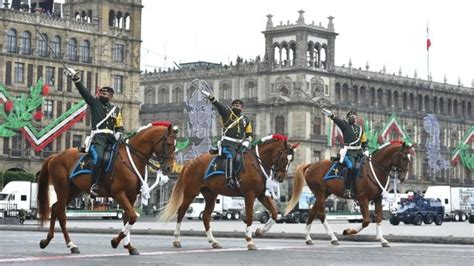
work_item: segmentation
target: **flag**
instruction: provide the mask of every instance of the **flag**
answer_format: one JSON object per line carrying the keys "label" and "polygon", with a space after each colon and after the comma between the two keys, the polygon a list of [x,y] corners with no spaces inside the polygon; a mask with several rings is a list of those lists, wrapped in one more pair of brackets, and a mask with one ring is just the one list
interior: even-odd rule
{"label": "flag", "polygon": [[426,43],[427,51],[429,51],[429,49],[431,46],[431,41],[429,35],[429,29],[427,25],[427,39]]}

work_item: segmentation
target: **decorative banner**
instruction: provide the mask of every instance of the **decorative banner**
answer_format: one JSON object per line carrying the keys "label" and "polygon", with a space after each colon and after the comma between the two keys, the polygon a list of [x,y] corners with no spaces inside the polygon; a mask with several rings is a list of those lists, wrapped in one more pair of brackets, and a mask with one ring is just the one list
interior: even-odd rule
{"label": "decorative banner", "polygon": [[30,124],[33,119],[40,121],[43,117],[42,111],[37,111],[43,102],[43,97],[49,93],[49,87],[43,84],[42,79],[39,79],[36,85],[30,88],[30,95],[26,98],[22,93],[20,97],[12,99],[4,87],[0,83],[0,100],[4,103],[2,111],[0,108],[0,116],[4,119],[0,125],[0,137],[11,137],[15,135],[16,131],[20,131],[24,137],[29,142],[36,152],[41,151],[44,147],[50,143],[58,136],[70,128],[76,123],[84,118],[87,106],[84,100],[82,100],[73,106],[59,117],[49,123],[46,127],[39,131]]}
{"label": "decorative banner", "polygon": [[470,152],[472,143],[474,140],[474,126],[471,126],[469,130],[467,132],[463,137],[462,141],[461,141],[453,152],[452,155],[451,162],[454,166],[455,165],[461,160],[462,165],[470,170],[474,170],[474,155]]}
{"label": "decorative banner", "polygon": [[379,140],[379,135],[378,131],[374,130],[372,126],[372,123],[367,120],[369,119],[365,119],[364,122],[364,130],[366,135],[368,147],[369,151],[372,152],[378,149],[379,145],[380,147]]}
{"label": "decorative banner", "polygon": [[449,168],[449,162],[442,157],[440,151],[440,142],[439,137],[440,133],[439,124],[437,118],[431,114],[426,115],[423,120],[424,129],[428,133],[429,137],[426,141],[425,146],[427,150],[426,154],[428,159],[428,163],[430,167],[434,174],[441,170]]}
{"label": "decorative banner", "polygon": [[389,117],[389,119],[387,123],[382,130],[381,129],[380,135],[382,139],[378,142],[383,143],[384,143],[390,140],[389,138],[390,134],[390,133],[395,132],[401,139],[407,143],[412,144],[412,140],[411,139],[405,131],[396,114],[395,113],[391,113]]}

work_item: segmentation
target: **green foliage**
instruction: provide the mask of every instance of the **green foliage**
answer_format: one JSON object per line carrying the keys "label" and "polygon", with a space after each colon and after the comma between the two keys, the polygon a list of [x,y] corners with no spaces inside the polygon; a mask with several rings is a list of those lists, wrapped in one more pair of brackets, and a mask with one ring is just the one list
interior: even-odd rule
{"label": "green foliage", "polygon": [[3,172],[0,172],[0,191],[3,190],[3,183],[4,179],[3,176]]}
{"label": "green foliage", "polygon": [[369,147],[370,152],[372,152],[378,148],[379,147],[378,140],[379,133],[377,130],[373,130],[370,126],[368,119],[365,119],[364,122],[364,128],[367,139],[368,149]]}
{"label": "green foliage", "polygon": [[31,173],[14,171],[8,171],[3,174],[4,184],[3,182],[4,186],[8,183],[12,181],[26,181],[35,182],[35,175]]}

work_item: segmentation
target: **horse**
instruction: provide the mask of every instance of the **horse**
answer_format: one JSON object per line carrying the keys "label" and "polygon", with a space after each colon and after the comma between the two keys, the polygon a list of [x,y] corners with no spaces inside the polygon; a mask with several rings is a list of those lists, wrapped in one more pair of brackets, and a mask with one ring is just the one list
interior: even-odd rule
{"label": "horse", "polygon": [[213,248],[221,248],[220,244],[213,236],[210,226],[211,215],[214,209],[218,194],[229,196],[244,196],[246,217],[246,228],[245,235],[248,250],[255,250],[256,246],[253,242],[251,228],[253,220],[253,206],[256,197],[270,212],[272,217],[262,228],[258,228],[255,233],[258,238],[271,229],[277,218],[277,211],[270,197],[265,196],[266,180],[271,177],[281,183],[287,176],[287,172],[290,164],[293,159],[294,151],[297,145],[287,145],[288,138],[283,135],[270,135],[259,140],[253,148],[244,154],[244,168],[238,176],[240,185],[238,189],[230,189],[226,184],[226,180],[223,174],[212,177],[208,179],[204,179],[207,168],[213,158],[210,153],[205,153],[186,163],[173,188],[171,196],[163,212],[160,216],[160,220],[169,221],[177,213],[177,221],[173,246],[177,248],[181,248],[180,235],[181,223],[186,211],[196,196],[201,192],[205,200],[205,208],[202,217],[208,241]]}
{"label": "horse", "polygon": [[[355,235],[370,224],[370,219],[368,207],[370,201],[375,201],[376,225],[376,240],[380,241],[383,247],[390,247],[389,242],[383,237],[381,225],[382,217],[382,206],[381,202],[390,181],[389,176],[394,178],[395,183],[395,176],[402,182],[406,179],[412,155],[414,155],[413,146],[404,142],[398,141],[392,141],[381,146],[369,157],[361,168],[359,178],[356,179],[356,191],[355,200],[359,203],[361,212],[363,217],[362,225],[354,229],[350,228],[343,230],[343,235]],[[333,194],[343,199],[344,180],[339,178],[324,180],[323,178],[333,164],[328,159],[310,164],[302,164],[298,166],[294,178],[293,193],[285,211],[286,215],[294,208],[298,201],[304,185],[304,179],[317,200],[310,210],[305,230],[306,244],[310,245],[314,244],[310,236],[311,225],[316,215],[323,225],[328,235],[331,239],[331,244],[338,245],[338,240],[329,226],[326,219],[325,210],[325,201],[328,196]],[[385,183],[385,187],[381,186]]]}
{"label": "horse", "polygon": [[[99,197],[112,197],[119,203],[124,212],[123,222],[124,226],[120,233],[111,242],[112,247],[116,248],[123,238],[127,238],[124,242],[124,248],[128,249],[130,255],[139,255],[138,251],[130,242],[130,235],[132,226],[136,221],[138,216],[133,207],[140,190],[140,185],[146,189],[150,189],[142,177],[146,171],[147,164],[151,166],[150,159],[158,161],[161,169],[164,173],[171,171],[175,158],[175,148],[177,128],[173,128],[170,122],[154,122],[137,130],[135,134],[121,144],[118,150],[117,159],[111,171],[110,177],[104,176],[101,188],[99,192]],[[83,155],[75,148],[70,148],[58,154],[53,154],[44,161],[38,179],[38,191],[37,198],[40,222],[43,226],[51,211],[50,226],[46,239],[40,240],[40,248],[44,249],[50,242],[54,236],[54,230],[56,219],[58,219],[64,236],[67,248],[73,253],[80,253],[78,246],[71,241],[66,226],[66,205],[83,192],[88,193],[92,182],[90,173],[79,174],[74,178],[70,178],[70,174],[76,167]],[[57,202],[50,207],[49,200],[49,181],[53,184],[57,197]],[[142,199],[144,194],[149,195],[142,191]]]}

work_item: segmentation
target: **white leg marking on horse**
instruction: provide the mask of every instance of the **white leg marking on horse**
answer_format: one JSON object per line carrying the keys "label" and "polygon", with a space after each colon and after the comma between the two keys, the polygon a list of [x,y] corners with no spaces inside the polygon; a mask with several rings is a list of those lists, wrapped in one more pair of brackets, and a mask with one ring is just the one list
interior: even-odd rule
{"label": "white leg marking on horse", "polygon": [[269,231],[276,222],[271,217],[264,226],[262,229],[261,227],[262,233],[263,234]]}
{"label": "white leg marking on horse", "polygon": [[180,233],[180,231],[181,223],[176,223],[176,228],[174,232],[175,241],[179,241]]}
{"label": "white leg marking on horse", "polygon": [[306,242],[307,241],[312,241],[310,234],[312,224],[307,224],[305,227]]}
{"label": "white leg marking on horse", "polygon": [[77,248],[77,244],[76,246],[71,240],[68,244],[67,242],[67,248]]}
{"label": "white leg marking on horse", "polygon": [[122,232],[125,234],[123,235],[128,235],[130,233],[132,225],[131,225],[127,222],[125,226],[123,227]]}
{"label": "white leg marking on horse", "polygon": [[247,226],[246,229],[245,233],[246,237],[251,239],[252,237],[251,226]]}
{"label": "white leg marking on horse", "polygon": [[206,233],[208,240],[209,243],[216,243],[217,241],[213,236],[212,232],[209,228],[208,232],[207,230]]}
{"label": "white leg marking on horse", "polygon": [[330,236],[332,241],[334,240],[338,240],[334,234],[327,221],[327,219],[325,219],[323,223],[323,225],[328,235],[329,236]]}
{"label": "white leg marking on horse", "polygon": [[363,230],[364,227],[361,225],[363,224],[360,225],[356,228],[355,229],[357,233],[358,233]]}
{"label": "white leg marking on horse", "polygon": [[124,239],[123,245],[126,246],[130,243],[131,239],[131,232],[129,232]]}
{"label": "white leg marking on horse", "polygon": [[382,231],[382,227],[381,223],[377,223],[376,226],[376,240],[380,240],[381,243],[387,243],[389,242],[385,239],[384,239]]}

